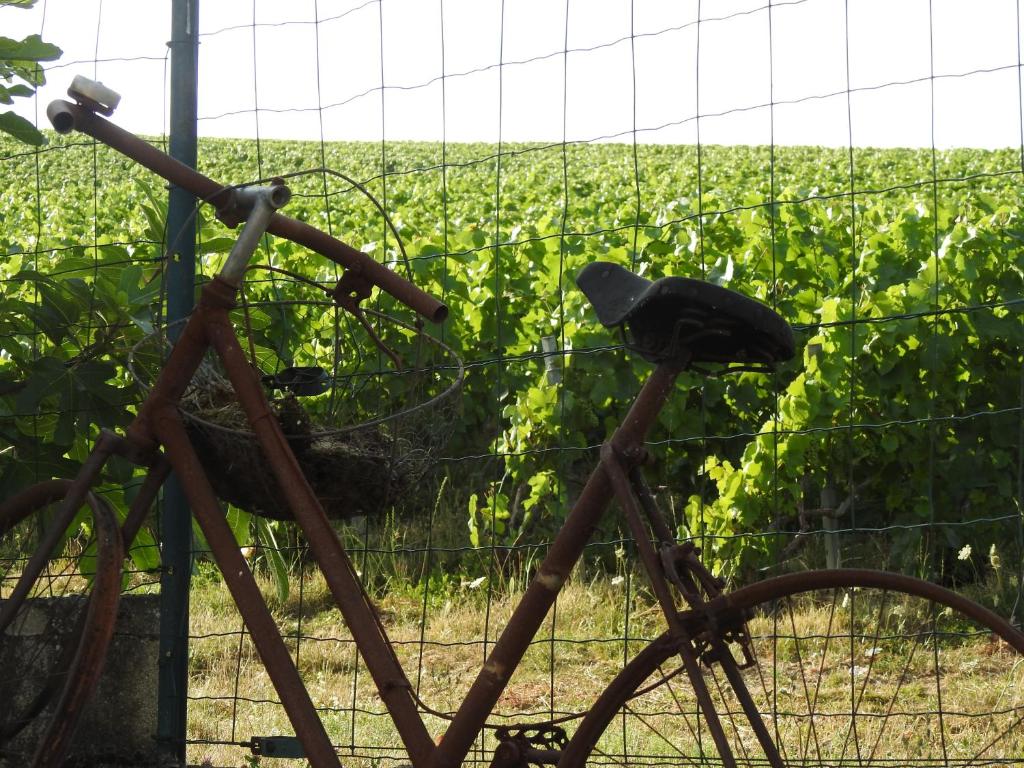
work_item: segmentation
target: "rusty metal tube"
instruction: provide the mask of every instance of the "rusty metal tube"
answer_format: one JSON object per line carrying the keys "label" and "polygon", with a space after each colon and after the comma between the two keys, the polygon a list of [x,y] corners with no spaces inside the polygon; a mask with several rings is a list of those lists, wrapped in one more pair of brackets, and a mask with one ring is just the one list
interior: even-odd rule
{"label": "rusty metal tube", "polygon": [[517,666],[590,538],[612,496],[612,488],[605,471],[600,466],[595,469],[526,591],[457,712],[454,719],[437,748],[430,768],[459,768]]}
{"label": "rusty metal tube", "polygon": [[40,768],[64,765],[64,759],[82,712],[99,682],[115,627],[119,600],[124,553],[115,513],[104,499],[89,492],[86,498],[92,511],[97,557],[91,590],[85,615],[80,616],[76,628],[81,634],[69,672],[69,685],[63,689],[54,709],[62,715],[52,720],[38,743],[31,765]]}
{"label": "rusty metal tube", "polygon": [[[111,454],[110,438],[101,433],[94,448],[82,465],[77,476],[68,483],[62,502],[29,560],[25,565],[14,588],[0,607],[0,633],[4,632],[15,614],[16,609],[29,593],[60,538],[71,523],[83,503],[97,504],[91,493],[91,489]],[[12,506],[39,502],[39,493],[31,488],[9,502]],[[57,486],[46,485],[47,490]]]}
{"label": "rusty metal tube", "polygon": [[219,284],[212,282],[204,289],[203,308],[205,323],[210,342],[221,358],[228,376],[260,446],[296,520],[305,535],[307,542],[363,658],[383,701],[396,725],[413,765],[424,766],[434,750],[434,745],[419,714],[411,692],[412,687],[399,662],[383,627],[341,543],[331,527],[320,503],[304,476],[263,393],[258,377],[249,364],[230,323],[226,308],[213,309]]}
{"label": "rusty metal tube", "polygon": [[642,563],[651,580],[651,587],[668,623],[670,634],[680,639],[679,653],[694,691],[699,706],[717,749],[724,768],[736,768],[736,761],[706,685],[692,645],[683,622],[676,610],[674,600],[657,554],[642,521],[639,503],[624,466],[611,443],[606,443],[602,450],[602,463],[614,489],[615,496],[621,506]]}
{"label": "rusty metal tube", "polygon": [[[152,389],[139,408],[135,418],[125,431],[128,441],[142,451],[153,449],[157,443],[151,416],[170,403],[177,404],[189,385],[194,374],[201,364],[209,346],[202,316],[202,305],[199,310],[190,317],[162,367]],[[216,279],[207,285],[218,284],[228,291],[232,299],[235,289]]]}
{"label": "rusty metal tube", "polygon": [[[0,502],[0,518],[13,519],[19,517],[13,510],[22,509],[35,509],[46,505],[63,498],[72,484],[72,480],[64,479],[52,479],[39,482],[23,489],[14,495]],[[6,529],[0,528],[0,534],[6,533]]]}
{"label": "rusty metal tube", "polygon": [[169,405],[153,416],[154,426],[161,443],[166,446],[168,458],[185,491],[190,506],[209,544],[214,557],[296,733],[305,748],[307,758],[314,768],[336,768],[340,762],[265,601],[232,533],[175,408]]}
{"label": "rusty metal tube", "polygon": [[[456,714],[455,719],[435,752],[431,768],[456,768],[461,764],[539,628],[613,496],[613,485],[604,467],[599,465],[591,475],[533,579]],[[677,366],[663,364],[658,366],[645,383],[613,439],[616,449],[628,453],[638,451],[665,402],[679,373]]]}
{"label": "rusty metal tube", "polygon": [[[55,130],[66,134],[75,129],[91,136],[125,155],[174,184],[187,190],[198,198],[209,202],[219,209],[230,208],[233,190],[218,183],[170,157],[152,145],[83,107],[64,100],[56,100],[47,107],[47,115]],[[449,315],[447,306],[364,253],[303,222],[275,213],[271,219],[266,231],[290,240],[313,250],[347,269],[388,293],[432,322],[441,322]]]}
{"label": "rusty metal tube", "polygon": [[170,464],[165,460],[161,460],[148,472],[142,485],[131,505],[128,513],[122,525],[122,536],[126,553],[130,550],[131,545],[155,501],[160,489],[170,473]]}

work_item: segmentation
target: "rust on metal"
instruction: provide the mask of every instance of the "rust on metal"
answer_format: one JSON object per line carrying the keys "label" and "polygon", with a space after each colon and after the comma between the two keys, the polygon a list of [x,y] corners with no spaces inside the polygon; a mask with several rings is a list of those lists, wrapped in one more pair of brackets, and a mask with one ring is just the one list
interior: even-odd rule
{"label": "rust on metal", "polygon": [[277,420],[273,416],[257,375],[250,365],[224,309],[211,309],[203,314],[210,341],[220,357],[232,386],[293,514],[301,529],[348,627],[363,657],[383,701],[392,717],[414,765],[424,765],[435,747],[418,712],[409,683],[370,599],[363,587],[348,556],[330,525],[321,505],[305,478]]}
{"label": "rust on metal", "polygon": [[[644,455],[642,442],[645,431],[645,416],[659,413],[680,370],[662,363],[644,386],[645,392],[650,385],[650,394],[634,417],[632,412],[601,451],[601,463],[608,474],[654,592],[672,633],[681,639],[679,653],[724,766],[735,766],[735,760],[697,661],[696,653],[677,610],[659,554],[655,549],[641,515],[641,506],[653,525],[660,540],[674,540],[648,494],[648,503],[642,506],[630,475],[638,477],[641,494],[646,491],[641,472],[636,472]],[[783,768],[783,763],[732,656],[720,633],[712,631],[710,640],[717,660],[721,665],[772,768]]]}
{"label": "rust on metal", "polygon": [[23,509],[32,510],[54,502],[63,498],[72,484],[72,480],[66,479],[50,479],[52,480],[41,481],[23,489],[14,495],[0,502],[0,518],[6,518],[11,515],[16,519],[21,518],[16,510]]}
{"label": "rust on metal", "polygon": [[536,580],[539,585],[553,592],[558,592],[565,583],[565,578],[562,574],[538,570]]}
{"label": "rust on metal", "polygon": [[[473,683],[436,751],[430,768],[456,768],[460,766],[505,687],[509,677],[491,674],[492,669],[514,669],[519,663],[558,594],[535,577],[525,592],[497,641],[482,670]],[[611,486],[604,471],[598,466],[591,475],[539,568],[539,572],[559,577],[564,582],[583,551],[610,500]]]}
{"label": "rust on metal", "polygon": [[145,449],[122,436],[104,428],[101,433],[110,444],[112,453],[138,466],[149,468],[155,466],[160,460],[160,453],[153,448]]}
{"label": "rust on metal", "polygon": [[[557,595],[594,531],[613,494],[613,488],[607,472],[600,464],[591,475],[534,577],[490,654],[484,668],[475,680],[436,752],[431,768],[455,768],[461,764],[508,682],[508,677],[490,674],[492,669],[515,669],[550,609]],[[612,440],[620,450],[629,451],[640,447],[671,391],[680,369],[677,365],[661,364],[648,378]]]}
{"label": "rust on metal", "polygon": [[672,391],[676,380],[682,369],[678,364],[662,363],[656,367],[645,383],[622,423],[612,436],[611,442],[617,452],[623,456],[632,456],[638,460],[643,454],[643,443],[648,432],[653,425]]}
{"label": "rust on metal", "polygon": [[162,456],[159,461],[151,468],[130,507],[127,515],[122,526],[122,537],[126,551],[130,547],[155,501],[160,489],[170,473],[172,467]]}
{"label": "rust on metal", "polygon": [[[142,521],[144,502],[151,500],[171,466],[178,476],[292,722],[314,767],[337,766],[337,759],[277,629],[229,529],[175,408],[211,344],[221,357],[241,405],[314,554],[415,765],[425,765],[435,747],[417,710],[410,686],[376,612],[274,418],[257,377],[241,349],[226,312],[233,306],[236,289],[218,277],[204,287],[198,307],[187,323],[153,387],[126,433],[127,439],[96,450],[89,461],[104,460],[111,450],[156,462],[142,489],[143,501],[131,509],[128,533],[134,535]],[[214,206],[223,220],[233,227],[240,219],[238,194],[178,162],[147,143],[76,104],[60,101],[52,103],[47,113],[57,130],[64,133],[77,129],[101,141]],[[339,284],[354,305],[369,295],[371,284],[379,287],[432,321],[439,322],[447,316],[447,307],[375,260],[309,225],[275,213],[266,230],[313,249],[345,267],[347,278]],[[69,496],[93,481],[96,472],[81,474],[68,491]],[[166,465],[155,458],[159,444],[166,447]]]}
{"label": "rust on metal", "polygon": [[[223,186],[165,154],[155,147],[85,108],[67,101],[58,100],[49,105],[48,114],[58,132],[66,133],[74,129],[96,138],[204,201],[209,202],[224,213],[225,223],[232,227],[240,223],[232,200],[233,188]],[[387,292],[432,322],[441,322],[449,315],[447,306],[365,254],[314,227],[276,212],[267,228],[267,232],[284,237],[319,253]]]}
{"label": "rust on metal", "polygon": [[[703,681],[697,659],[645,527],[630,474],[645,458],[644,440],[687,361],[682,359],[661,363],[645,383],[621,425],[602,452],[602,460],[590,478],[439,745],[435,747],[418,712],[411,688],[377,613],[288,444],[228,318],[237,290],[219,277],[205,286],[198,306],[127,434],[130,445],[101,440],[96,452],[104,459],[115,448],[156,466],[147,477],[139,504],[129,512],[129,534],[137,531],[146,508],[172,465],[177,473],[294,726],[314,767],[338,765],[337,757],[275,625],[222,514],[208,480],[189,441],[176,406],[211,345],[222,360],[237,397],[294,516],[304,534],[416,768],[456,768],[463,761],[577,561],[613,494],[620,502],[675,637],[681,640],[679,650],[726,767],[735,765]],[[277,213],[270,218],[267,231],[306,246],[341,264],[347,270],[333,293],[336,302],[358,315],[358,307],[375,285],[433,321],[444,320],[448,308],[375,260],[313,227]],[[80,106],[54,101],[47,113],[61,133],[77,128],[116,149],[217,208],[219,217],[232,227],[243,218],[238,194],[172,159],[154,147]],[[665,538],[664,522],[643,505],[659,537]],[[167,463],[154,458],[159,443],[167,447]],[[75,484],[67,494],[85,493]]]}
{"label": "rust on metal", "polygon": [[64,688],[55,709],[63,715],[52,720],[45,735],[41,738],[31,764],[35,768],[57,768],[62,765],[82,711],[99,681],[115,626],[119,600],[124,553],[121,536],[113,510],[103,501],[89,493],[97,542],[97,558],[91,594],[81,630],[82,634],[72,665],[76,672],[70,676],[71,684]]}
{"label": "rust on metal", "polygon": [[642,522],[635,494],[626,473],[627,467],[623,465],[613,443],[609,442],[602,447],[601,463],[609,477],[617,500],[621,507],[644,567],[650,578],[650,584],[661,607],[669,626],[670,634],[679,640],[678,650],[691,683],[704,719],[707,723],[724,768],[735,768],[736,764],[729,742],[719,718],[698,663],[696,654],[682,619],[676,610],[674,600],[668,588],[668,584],[662,573],[660,560],[652,545],[649,535]]}
{"label": "rust on metal", "polygon": [[955,610],[985,626],[1003,628],[1001,637],[1024,655],[1024,632],[1014,626],[1004,618],[959,593],[953,593],[936,584],[896,573],[866,569],[845,568],[806,571],[786,574],[755,582],[721,598],[732,605],[740,591],[746,605],[756,605],[772,597],[775,591],[788,589],[792,592],[819,589],[838,589],[851,586],[876,588],[893,592],[906,592],[920,595],[939,604],[947,604]]}
{"label": "rust on metal", "polygon": [[[68,483],[61,503],[27,563],[26,563],[14,588],[0,607],[0,633],[4,632],[12,619],[16,609],[27,596],[60,538],[70,525],[83,503],[88,503],[96,512],[96,506],[100,503],[89,490],[98,478],[107,460],[111,454],[109,442],[101,434],[93,450],[82,465],[77,476]],[[9,503],[24,504],[30,499],[17,497]]]}
{"label": "rust on metal", "polygon": [[210,546],[213,555],[285,709],[296,734],[303,743],[307,757],[314,768],[336,768],[340,762],[264,599],[229,527],[214,493],[190,442],[178,412],[172,405],[154,415],[154,424],[161,442],[166,446],[168,458],[184,490],[190,506]]}
{"label": "rust on metal", "polygon": [[201,364],[209,346],[204,328],[203,309],[214,297],[214,282],[210,282],[203,288],[199,306],[190,317],[149,393],[139,408],[136,417],[126,430],[126,438],[141,451],[155,450],[158,444],[152,415],[170,404],[176,404],[188,387],[195,372]]}

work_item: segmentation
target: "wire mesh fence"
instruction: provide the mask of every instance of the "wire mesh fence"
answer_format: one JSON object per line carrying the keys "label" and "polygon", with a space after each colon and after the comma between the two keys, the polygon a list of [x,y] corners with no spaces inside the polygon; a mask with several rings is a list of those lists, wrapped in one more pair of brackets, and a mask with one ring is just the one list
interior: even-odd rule
{"label": "wire mesh fence", "polygon": [[[962,591],[1020,623],[1024,588],[1024,382],[1020,192],[1024,168],[1019,3],[970,12],[945,2],[901,6],[861,2],[610,3],[599,11],[571,3],[388,2],[210,3],[200,6],[200,171],[229,184],[292,174],[289,211],[365,251],[447,301],[452,316],[431,334],[458,354],[467,366],[460,409],[435,426],[447,439],[432,468],[370,515],[352,514],[336,525],[416,690],[432,735],[440,736],[597,458],[648,370],[591,312],[572,279],[591,260],[613,261],[651,277],[699,276],[761,299],[793,324],[799,354],[771,375],[685,376],[650,443],[649,480],[680,538],[698,541],[707,563],[737,584],[811,567],[859,565],[915,574]],[[5,326],[3,491],[68,472],[96,428],[124,426],[138,397],[120,360],[163,318],[163,188],[155,179],[91,141],[53,138],[39,150],[4,141]],[[498,708],[496,725],[577,714],[660,627],[623,523],[611,510]],[[340,753],[372,764],[403,763],[406,755],[304,543],[290,525],[261,519],[256,508],[225,508]],[[197,538],[191,602],[188,758],[232,765],[249,739],[290,730],[242,623]],[[75,71],[134,84],[124,106],[167,91],[164,36],[170,14],[106,1],[91,7],[89,33],[62,29],[68,7],[48,0],[35,17],[45,39],[90,42],[46,69],[49,82],[62,87]],[[378,354],[355,346],[351,321],[319,325],[275,311],[298,286],[288,271],[330,288],[340,274],[299,249],[268,240],[246,285],[247,300],[264,309],[242,337],[268,377],[313,355]],[[215,273],[230,233],[199,211],[200,281]],[[138,482],[127,471],[108,477],[107,496],[123,509]],[[154,567],[150,537],[134,561],[139,574]],[[488,735],[470,757],[488,763],[494,742]]]}

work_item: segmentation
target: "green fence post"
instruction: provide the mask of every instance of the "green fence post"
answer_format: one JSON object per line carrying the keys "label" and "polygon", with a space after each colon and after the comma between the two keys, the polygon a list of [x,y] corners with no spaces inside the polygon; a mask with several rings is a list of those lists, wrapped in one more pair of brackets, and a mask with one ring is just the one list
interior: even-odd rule
{"label": "green fence post", "polygon": [[[192,540],[191,514],[180,485],[172,474],[165,486],[160,524],[163,569],[161,578],[160,639],[157,726],[157,742],[167,762],[184,765],[187,706],[188,619]],[[169,153],[175,158],[193,168],[197,159],[198,0],[172,0],[170,115]],[[183,189],[173,186],[169,190],[168,216],[165,235],[171,258],[166,270],[167,288],[167,321],[172,322],[188,316],[194,303],[196,220],[193,216],[195,198]]]}

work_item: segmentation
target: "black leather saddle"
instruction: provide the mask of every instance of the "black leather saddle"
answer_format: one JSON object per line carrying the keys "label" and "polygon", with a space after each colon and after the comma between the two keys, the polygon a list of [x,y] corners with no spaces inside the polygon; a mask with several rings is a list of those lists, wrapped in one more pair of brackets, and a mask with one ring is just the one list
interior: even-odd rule
{"label": "black leather saddle", "polygon": [[601,323],[606,326],[628,329],[627,343],[650,362],[715,363],[763,366],[771,366],[794,356],[795,348],[792,330],[783,318],[764,304],[729,289],[699,280],[681,277],[665,277],[652,282],[614,263],[594,262],[585,267],[577,277],[577,284],[591,302]]}

